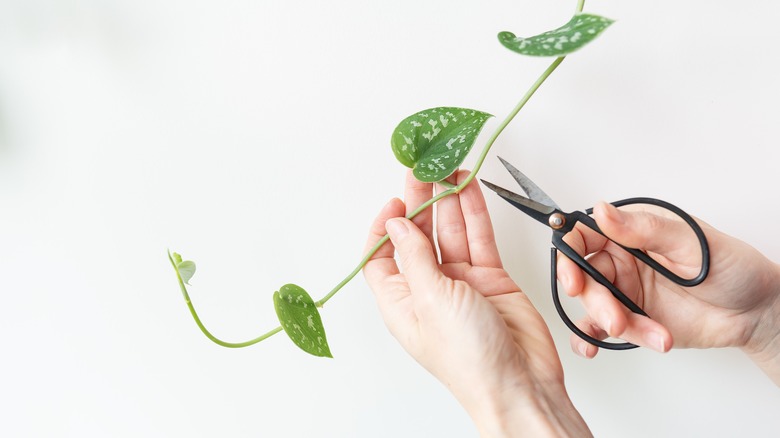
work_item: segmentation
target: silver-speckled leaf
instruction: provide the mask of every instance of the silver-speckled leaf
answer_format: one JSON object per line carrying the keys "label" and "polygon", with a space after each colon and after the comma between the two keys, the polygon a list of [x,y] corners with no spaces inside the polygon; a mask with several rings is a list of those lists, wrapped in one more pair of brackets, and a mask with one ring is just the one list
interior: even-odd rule
{"label": "silver-speckled leaf", "polygon": [[437,107],[416,113],[406,118],[395,128],[391,140],[391,145],[396,158],[407,167],[413,168],[413,173],[418,180],[425,182],[435,182],[443,180],[454,172],[462,163],[474,144],[485,123],[492,115],[471,109],[451,107]]}
{"label": "silver-speckled leaf", "polygon": [[276,313],[283,329],[294,343],[303,350],[313,355],[321,357],[332,357],[327,341],[323,325],[318,310],[309,294],[299,286],[292,284],[285,284],[273,296]]}
{"label": "silver-speckled leaf", "polygon": [[615,21],[613,20],[593,14],[581,13],[575,15],[567,24],[557,29],[543,33],[539,35],[527,38],[517,37],[511,32],[502,32],[498,34],[499,41],[507,48],[518,53],[531,56],[562,56],[574,52],[587,44],[594,39],[605,29]]}

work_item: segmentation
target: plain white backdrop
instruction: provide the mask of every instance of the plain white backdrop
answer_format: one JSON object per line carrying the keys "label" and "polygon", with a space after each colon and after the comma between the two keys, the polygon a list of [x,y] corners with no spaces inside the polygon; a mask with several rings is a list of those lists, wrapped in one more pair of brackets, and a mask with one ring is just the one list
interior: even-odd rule
{"label": "plain white backdrop", "polygon": [[[280,286],[293,281],[319,299],[359,263],[369,222],[389,198],[402,195],[404,168],[395,161],[388,143],[393,127],[407,115],[434,106],[464,106],[494,113],[472,155],[551,60],[525,58],[503,49],[495,37],[502,29],[529,36],[564,24],[575,8],[575,0],[461,1],[154,1],[2,0],[0,8],[0,436],[470,437],[477,434],[469,419],[444,388],[404,353],[385,329],[362,276],[350,283],[321,311],[335,360],[308,357],[281,334],[246,350],[229,350],[208,342],[191,320],[164,251],[170,247],[199,265],[190,293],[206,325],[223,340],[244,341],[276,326],[271,296]],[[566,59],[495,145],[479,176],[501,184],[511,184],[495,154],[519,166],[566,209],[585,209],[598,201],[648,195],[668,200],[780,261],[779,201],[780,65],[777,53],[779,2],[592,0],[585,9],[618,20],[598,41]],[[596,436],[768,436],[780,429],[780,391],[737,350],[603,352],[589,362],[569,351],[569,334],[556,315],[549,296],[549,231],[488,193],[488,200],[506,267],[547,319],[561,355],[571,396]]]}

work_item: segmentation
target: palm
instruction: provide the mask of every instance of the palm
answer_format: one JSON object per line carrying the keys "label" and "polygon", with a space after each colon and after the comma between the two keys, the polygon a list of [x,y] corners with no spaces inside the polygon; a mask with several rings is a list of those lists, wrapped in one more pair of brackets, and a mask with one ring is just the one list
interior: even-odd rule
{"label": "palm", "polygon": [[548,329],[541,316],[526,296],[503,268],[475,266],[465,263],[450,263],[441,265],[442,272],[452,279],[462,281],[481,293],[487,303],[495,309],[495,313],[500,318],[491,320],[492,326],[490,332],[495,335],[495,341],[489,344],[485,344],[485,348],[500,349],[508,348],[517,350],[522,360],[529,362],[524,364],[523,369],[531,368],[538,378],[547,379],[562,379],[561,366]]}
{"label": "palm", "polygon": [[400,272],[387,280],[393,285],[392,297],[393,307],[382,306],[384,318],[396,336],[415,357],[425,357],[426,353],[436,355],[438,351],[426,351],[426,346],[412,341],[422,333],[430,334],[431,330],[447,330],[447,339],[459,343],[465,355],[457,360],[462,364],[472,361],[474,369],[491,369],[497,365],[512,364],[514,377],[527,381],[562,381],[562,369],[548,329],[541,316],[525,295],[502,268],[477,267],[464,263],[447,263],[440,265],[440,269],[452,282],[452,298],[442,310],[447,316],[445,324],[439,320],[430,320],[425,311],[420,311],[404,275]]}

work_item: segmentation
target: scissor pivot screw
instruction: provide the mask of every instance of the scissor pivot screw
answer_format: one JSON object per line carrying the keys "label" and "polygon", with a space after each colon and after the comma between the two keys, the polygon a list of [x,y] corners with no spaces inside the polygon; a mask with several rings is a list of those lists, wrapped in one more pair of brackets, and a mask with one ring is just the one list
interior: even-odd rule
{"label": "scissor pivot screw", "polygon": [[558,213],[557,213],[550,215],[548,222],[550,227],[553,229],[557,230],[563,228],[566,222],[565,218],[562,214]]}

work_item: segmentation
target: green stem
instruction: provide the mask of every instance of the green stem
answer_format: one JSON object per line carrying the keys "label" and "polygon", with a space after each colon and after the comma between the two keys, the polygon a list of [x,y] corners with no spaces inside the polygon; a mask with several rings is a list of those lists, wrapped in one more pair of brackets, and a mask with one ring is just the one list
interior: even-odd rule
{"label": "green stem", "polygon": [[[322,307],[331,298],[358,273],[360,272],[365,265],[373,256],[389,239],[389,235],[386,234],[370,249],[355,269],[323,298],[315,303],[318,307]],[[427,201],[406,216],[410,220],[439,200],[445,197],[459,192],[466,184],[461,184],[438,194]]]}
{"label": "green stem", "polygon": [[[534,83],[515,107],[496,129],[487,142],[476,162],[472,171],[463,182],[458,185],[451,188],[438,194],[424,203],[408,215],[407,218],[411,219],[439,200],[443,198],[460,192],[474,179],[481,167],[490,149],[498,137],[524,106],[535,93],[541,85],[566,57],[558,57],[553,62]],[[386,234],[377,244],[372,247],[360,263],[353,271],[350,275],[341,282],[322,299],[316,302],[317,306],[322,306],[359,272],[371,258],[380,247],[390,238]]]}
{"label": "green stem", "polygon": [[[515,107],[504,120],[496,129],[487,142],[472,171],[464,181],[458,185],[438,194],[424,203],[408,215],[407,218],[411,219],[439,200],[447,196],[458,193],[470,183],[477,174],[483,163],[490,149],[498,137],[535,93],[541,85],[566,57],[560,57],[555,59],[552,63],[535,82]],[[385,242],[390,238],[386,234],[377,244],[372,247],[357,267],[340,283],[323,298],[315,303],[320,307],[326,303],[331,298],[358,273]]]}
{"label": "green stem", "polygon": [[566,57],[557,57],[551,64],[535,82],[511,112],[497,128],[488,140],[482,152],[478,158],[470,174],[458,187],[461,189],[471,182],[481,167],[490,149],[497,138],[536,92],[541,85],[563,61]]}
{"label": "green stem", "polygon": [[446,180],[441,180],[436,183],[448,189],[452,189],[456,187],[456,185]]}
{"label": "green stem", "polygon": [[[439,182],[449,189],[434,196],[406,216],[409,220],[413,218],[436,202],[443,198],[460,192],[475,178],[486,158],[489,151],[499,136],[545,81],[566,57],[562,56],[555,59],[529,89],[518,103],[491,135],[476,162],[470,174],[459,184],[455,186],[445,181]],[[239,343],[230,343],[222,341],[211,334],[201,322],[190,300],[184,283],[179,275],[178,269],[176,269],[180,287],[184,295],[185,300],[196,323],[202,332],[211,340],[219,345],[230,348],[239,348],[249,346],[264,340],[282,330],[281,326],[277,327],[258,337],[251,340]],[[314,304],[318,307],[321,307],[358,274],[378,250],[389,240],[389,236],[385,235],[371,248],[357,266],[325,296]],[[576,13],[582,12],[585,0],[578,0]],[[174,262],[169,253],[169,260],[176,267]]]}
{"label": "green stem", "polygon": [[277,333],[282,330],[282,327],[278,327],[252,340],[238,343],[233,343],[222,341],[209,332],[201,321],[191,301],[184,282],[181,277],[174,261],[169,251],[168,254],[169,259],[175,270],[181,291],[192,316],[200,330],[203,332],[206,337],[215,343],[224,347],[233,348],[240,348],[252,345],[261,341]]}

